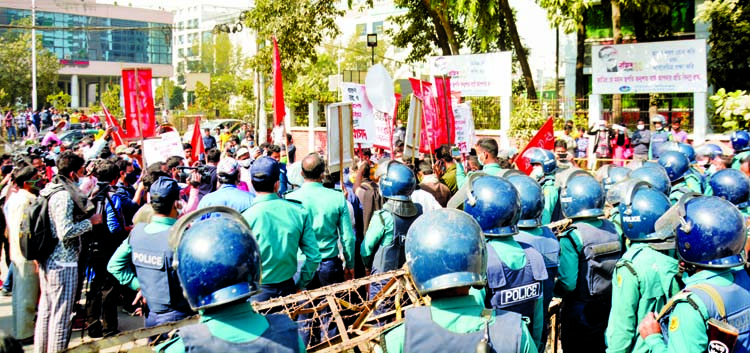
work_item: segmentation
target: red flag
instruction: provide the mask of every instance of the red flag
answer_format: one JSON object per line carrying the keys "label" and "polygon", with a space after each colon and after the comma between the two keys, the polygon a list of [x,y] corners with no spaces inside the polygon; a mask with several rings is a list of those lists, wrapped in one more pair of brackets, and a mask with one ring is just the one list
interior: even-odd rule
{"label": "red flag", "polygon": [[194,128],[191,143],[193,147],[192,152],[192,157],[193,161],[199,160],[201,154],[205,153],[205,149],[201,133],[200,124],[200,116],[196,116],[195,119]]}
{"label": "red flag", "polygon": [[283,86],[280,56],[277,42],[275,37],[273,37],[274,50],[273,69],[274,91],[273,109],[274,111],[274,124],[279,125],[284,121],[285,113]]}
{"label": "red flag", "polygon": [[525,158],[521,158],[523,155],[529,148],[536,147],[542,148],[550,151],[554,149],[554,142],[555,140],[554,135],[553,118],[549,118],[543,126],[539,130],[536,135],[532,138],[524,149],[515,157],[515,162],[518,169],[528,175],[532,172],[532,167]]}
{"label": "red flag", "polygon": [[411,78],[410,79],[415,96],[422,101],[421,131],[420,134],[420,152],[425,153],[430,153],[442,145],[448,143],[447,130],[445,119],[439,119],[438,110],[438,104],[433,94],[433,88],[431,83]]}
{"label": "red flag", "polygon": [[122,145],[124,145],[124,140],[122,136],[122,131],[119,125],[115,119],[111,114],[103,103],[101,103],[102,108],[106,118],[106,123],[108,127],[112,127],[113,131],[110,135],[115,143],[115,147]]}
{"label": "red flag", "polygon": [[448,133],[447,139],[451,145],[455,143],[455,120],[453,112],[452,96],[450,78],[451,77],[447,76],[445,78],[441,77],[434,77],[436,86],[439,118],[441,123],[445,125],[446,119],[449,125],[446,129]]}
{"label": "red flag", "polygon": [[126,125],[126,133],[125,137],[131,139],[152,137],[156,135],[154,111],[154,104],[151,81],[152,77],[151,69],[137,69],[138,74],[136,78],[136,69],[122,69],[123,86],[122,89],[125,109]]}

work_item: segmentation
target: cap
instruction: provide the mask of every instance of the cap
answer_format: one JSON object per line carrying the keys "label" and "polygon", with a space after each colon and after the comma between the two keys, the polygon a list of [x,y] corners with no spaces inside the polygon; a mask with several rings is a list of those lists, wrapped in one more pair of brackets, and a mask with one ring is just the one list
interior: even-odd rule
{"label": "cap", "polygon": [[135,153],[135,149],[131,147],[129,147],[125,149],[124,153],[129,154],[127,155],[131,155]]}
{"label": "cap", "polygon": [[280,169],[279,164],[276,160],[268,156],[264,156],[256,160],[251,167],[251,175],[252,181],[259,182],[271,181],[275,182],[279,180]]}
{"label": "cap", "polygon": [[120,154],[126,153],[126,151],[128,148],[128,147],[124,145],[119,145],[121,146],[117,146],[115,150],[115,154],[119,155]]}
{"label": "cap", "polygon": [[217,167],[217,174],[222,175],[220,174],[229,175],[235,175],[239,170],[239,164],[235,159],[231,158],[226,158],[221,160]]}
{"label": "cap", "polygon": [[236,153],[236,157],[238,158],[244,155],[249,155],[249,151],[246,147],[242,147],[238,149]]}
{"label": "cap", "polygon": [[151,197],[151,202],[154,203],[173,202],[179,199],[180,188],[177,181],[173,179],[165,177],[161,177],[154,182],[153,182],[150,188],[149,193]]}

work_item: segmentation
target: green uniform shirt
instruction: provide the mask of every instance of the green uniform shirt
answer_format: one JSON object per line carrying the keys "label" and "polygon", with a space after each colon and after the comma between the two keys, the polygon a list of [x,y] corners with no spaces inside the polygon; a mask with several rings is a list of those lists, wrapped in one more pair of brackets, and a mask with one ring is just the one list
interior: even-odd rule
{"label": "green uniform shirt", "polygon": [[450,190],[452,194],[455,194],[458,190],[456,166],[457,163],[453,163],[452,165],[447,166],[445,172],[441,178],[440,181],[447,186]]}
{"label": "green uniform shirt", "polygon": [[[558,269],[558,276],[555,282],[554,293],[557,296],[563,298],[574,291],[577,285],[579,258],[578,254],[583,252],[582,242],[578,234],[579,230],[574,229],[569,231],[569,237],[560,237],[560,244],[561,249],[560,254],[560,263]],[[576,220],[573,225],[580,223],[585,223],[598,228],[602,226],[602,221],[597,219]]]}
{"label": "green uniform shirt", "polygon": [[381,209],[375,212],[372,217],[360,249],[361,257],[366,268],[371,268],[374,255],[380,247],[392,243],[395,229],[393,216],[390,212]]}
{"label": "green uniform shirt", "polygon": [[321,255],[312,226],[312,219],[306,209],[300,205],[293,202],[281,199],[276,193],[257,195],[253,202],[253,205],[242,214],[250,226],[259,245],[262,259],[262,281],[266,284],[275,284],[291,279],[297,271],[297,253],[300,249],[305,256],[305,260],[296,288],[303,289],[310,282],[321,260]]}
{"label": "green uniform shirt", "polygon": [[[674,276],[678,273],[678,261],[674,258],[661,253],[653,249],[645,243],[633,242],[631,247],[622,257],[613,273],[612,294],[612,305],[605,337],[607,344],[607,353],[631,353],[648,352],[650,348],[645,343],[638,333],[638,327],[640,320],[650,312],[658,312],[666,304],[667,300],[680,291]],[[626,267],[622,265],[627,260],[637,275],[637,277]]]}
{"label": "green uniform shirt", "polygon": [[[132,251],[128,238],[120,245],[108,263],[107,270],[117,279],[119,283],[134,290],[139,290],[140,286],[135,270],[132,264]],[[169,229],[176,221],[177,219],[154,215],[151,219],[151,222],[144,227],[144,231],[149,234],[154,234],[162,232]]]}
{"label": "green uniform shirt", "polygon": [[[200,322],[207,325],[212,335],[220,339],[234,343],[246,343],[258,339],[269,327],[268,320],[262,315],[254,311],[251,304],[243,301],[235,304],[219,307],[212,310],[201,311]],[[155,352],[176,353],[180,353],[185,352],[185,348],[184,343],[180,337],[177,337],[154,348]],[[299,352],[306,352],[306,348],[301,338],[298,338]]]}
{"label": "green uniform shirt", "polygon": [[[493,247],[503,263],[511,270],[517,270],[521,269],[526,265],[527,259],[524,249],[511,237],[493,237],[488,239],[488,245]],[[530,327],[530,331],[534,342],[537,348],[541,346],[542,333],[544,326],[544,317],[543,296],[540,296],[536,301],[534,312],[533,322],[533,327]],[[543,282],[540,282],[540,293],[544,291]]]}
{"label": "green uniform shirt", "polygon": [[541,222],[544,226],[551,222],[554,210],[559,200],[559,187],[555,185],[555,177],[552,175],[547,175],[543,181],[542,186],[541,184],[544,197],[544,206],[543,211],[541,217]]}
{"label": "green uniform shirt", "polygon": [[[463,165],[461,163],[457,163],[456,171],[456,175],[457,185],[460,189],[465,183],[470,175],[475,172],[469,172],[468,175],[465,173]],[[499,165],[500,164],[494,163],[490,163],[483,166],[481,172],[489,175],[498,175],[502,170]]]}
{"label": "green uniform shirt", "polygon": [[[645,339],[647,345],[653,353],[664,353],[668,352],[679,353],[701,353],[706,351],[708,343],[707,330],[707,322],[708,312],[706,306],[697,295],[690,293],[684,297],[690,297],[697,306],[698,310],[694,309],[686,299],[679,300],[675,305],[669,317],[669,328],[667,333],[669,340],[669,344],[664,343],[662,334],[652,334]],[[689,277],[684,281],[687,287],[701,283],[708,283],[715,286],[727,286],[733,283],[732,269],[706,269]],[[686,295],[681,292],[678,296]]]}
{"label": "green uniform shirt", "polygon": [[738,154],[737,154],[733,157],[732,164],[731,168],[734,169],[740,170],[740,167],[741,161],[745,156],[750,155],[750,151],[745,151]]}
{"label": "green uniform shirt", "polygon": [[[472,333],[484,330],[486,319],[482,316],[483,306],[477,303],[475,299],[471,296],[462,297],[433,299],[431,305],[431,315],[435,323],[448,330],[455,333]],[[385,343],[388,353],[398,353],[403,352],[405,337],[405,326],[403,323],[396,326],[385,334]],[[534,345],[526,325],[522,322],[522,334],[520,348],[520,353],[536,353],[537,349]],[[490,326],[494,323],[495,319],[494,314],[489,322]],[[382,352],[381,346],[376,346],[376,352]]]}
{"label": "green uniform shirt", "polygon": [[316,236],[322,259],[328,259],[340,256],[338,244],[340,236],[347,269],[354,269],[355,239],[347,202],[342,192],[326,188],[320,182],[306,182],[298,189],[284,196],[288,199],[300,201],[312,217],[312,229]]}
{"label": "green uniform shirt", "polygon": [[678,181],[672,185],[669,197],[670,201],[672,205],[676,204],[682,196],[688,192],[696,192],[700,193],[700,191],[695,191],[687,184],[687,179],[683,178],[682,180]]}

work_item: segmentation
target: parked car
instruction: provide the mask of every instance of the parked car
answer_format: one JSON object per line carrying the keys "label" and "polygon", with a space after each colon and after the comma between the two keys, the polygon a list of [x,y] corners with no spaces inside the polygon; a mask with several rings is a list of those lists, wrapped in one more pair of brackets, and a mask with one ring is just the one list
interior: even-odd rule
{"label": "parked car", "polygon": [[[212,130],[218,127],[223,133],[224,128],[229,128],[232,133],[238,131],[244,122],[238,119],[216,119],[212,120],[201,120],[200,125],[201,131],[207,128]],[[194,129],[194,124],[189,124],[183,136],[183,143],[189,143],[192,141],[192,137]]]}

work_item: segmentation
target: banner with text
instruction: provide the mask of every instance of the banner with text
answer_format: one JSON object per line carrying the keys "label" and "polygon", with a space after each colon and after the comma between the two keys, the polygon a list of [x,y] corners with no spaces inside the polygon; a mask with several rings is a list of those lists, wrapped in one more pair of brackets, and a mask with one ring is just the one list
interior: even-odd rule
{"label": "banner with text", "polygon": [[420,152],[425,153],[430,153],[442,145],[448,143],[447,128],[445,119],[440,119],[438,112],[437,101],[433,91],[432,83],[410,78],[414,94],[421,102],[421,115],[417,113],[417,117],[421,119],[420,141],[419,148]]}
{"label": "banner with text", "polygon": [[592,64],[593,94],[611,94],[707,92],[707,74],[706,41],[702,39],[647,43],[592,46]]}
{"label": "banner with text", "polygon": [[468,102],[453,105],[453,113],[455,120],[455,143],[462,154],[468,154],[475,143],[476,138],[471,107],[471,101],[466,101]]}
{"label": "banner with text", "polygon": [[452,89],[461,93],[463,97],[480,96],[484,97],[501,96],[510,96],[512,91],[512,61],[510,52],[496,52],[494,53],[429,57],[428,62],[431,76],[450,76]]}
{"label": "banner with text", "polygon": [[[352,131],[352,125],[353,103],[334,103],[326,106],[326,127],[327,141],[326,146],[327,152],[326,156],[329,172],[336,172],[341,170],[341,161],[346,166],[351,165],[353,160]],[[343,155],[339,152],[343,150]]]}
{"label": "banner with text", "polygon": [[157,162],[166,162],[167,159],[172,156],[177,156],[184,159],[186,156],[182,147],[182,140],[178,131],[170,131],[160,135],[158,138],[155,138],[144,140],[143,152],[145,165],[150,165]]}
{"label": "banner with text", "polygon": [[123,85],[122,89],[125,109],[126,134],[125,139],[147,138],[155,136],[154,102],[151,83],[152,75],[151,69],[123,69],[122,72]]}
{"label": "banner with text", "polygon": [[368,148],[372,147],[376,130],[374,121],[375,117],[374,111],[366,96],[366,91],[365,86],[360,84],[347,82],[340,85],[343,93],[343,102],[352,104],[352,125],[355,145],[361,145],[362,148]]}

